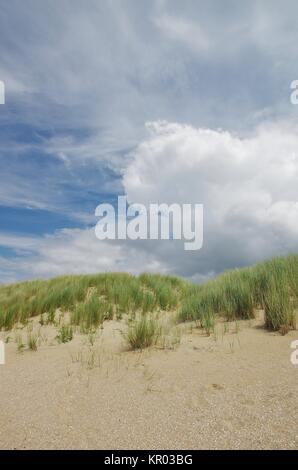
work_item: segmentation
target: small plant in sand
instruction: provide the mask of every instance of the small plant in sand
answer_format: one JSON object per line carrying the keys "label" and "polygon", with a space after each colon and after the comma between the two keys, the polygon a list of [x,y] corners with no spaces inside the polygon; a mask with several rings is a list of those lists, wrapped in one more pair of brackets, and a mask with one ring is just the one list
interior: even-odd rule
{"label": "small plant in sand", "polygon": [[223,334],[227,334],[229,331],[229,324],[228,322],[224,322],[223,330]]}
{"label": "small plant in sand", "polygon": [[33,332],[29,332],[27,338],[27,344],[29,349],[33,351],[37,351],[38,337]]}
{"label": "small plant in sand", "polygon": [[200,322],[202,327],[205,331],[208,337],[209,335],[210,337],[211,332],[214,331],[215,322],[215,318],[213,313],[209,312],[205,312],[201,317],[201,318]]}
{"label": "small plant in sand", "polygon": [[56,338],[59,343],[65,343],[70,342],[73,338],[73,330],[72,326],[68,325],[62,325],[59,330],[57,335]]}
{"label": "small plant in sand", "polygon": [[17,335],[16,333],[15,339],[16,345],[17,343],[17,348],[18,352],[22,352],[25,348],[25,345],[22,340],[22,336],[19,332]]}
{"label": "small plant in sand", "polygon": [[237,334],[240,332],[240,325],[238,321],[236,320],[234,324],[234,333]]}
{"label": "small plant in sand", "polygon": [[71,354],[72,363],[78,363],[83,367],[87,368],[88,369],[92,369],[98,367],[100,367],[102,363],[101,357],[101,353],[99,349],[99,348],[90,345],[89,347],[85,347],[81,349],[74,354]]}
{"label": "small plant in sand", "polygon": [[55,324],[55,313],[53,309],[52,311],[48,313],[45,319],[45,324],[49,325],[51,324]]}
{"label": "small plant in sand", "polygon": [[94,346],[94,345],[96,341],[96,332],[92,331],[88,334],[88,341],[90,345],[90,346]]}
{"label": "small plant in sand", "polygon": [[90,348],[86,355],[84,359],[84,363],[87,368],[90,369],[91,369],[102,366],[101,365],[101,359],[100,352],[96,349],[93,347],[91,348]]}
{"label": "small plant in sand", "polygon": [[132,350],[143,349],[151,346],[155,344],[157,340],[160,335],[160,326],[157,320],[150,316],[143,316],[134,320],[130,321],[127,332],[124,335],[129,345]]}
{"label": "small plant in sand", "polygon": [[158,347],[162,349],[175,349],[180,344],[181,340],[182,333],[180,329],[171,325],[167,325],[160,328],[160,333],[157,342]]}
{"label": "small plant in sand", "polygon": [[213,334],[213,338],[216,343],[218,339],[218,331],[216,327],[214,327]]}

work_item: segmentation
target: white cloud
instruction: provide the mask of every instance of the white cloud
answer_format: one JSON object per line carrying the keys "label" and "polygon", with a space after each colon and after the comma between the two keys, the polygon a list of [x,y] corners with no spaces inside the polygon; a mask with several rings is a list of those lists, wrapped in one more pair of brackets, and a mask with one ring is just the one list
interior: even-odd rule
{"label": "white cloud", "polygon": [[297,191],[298,169],[298,134],[296,128],[283,123],[262,127],[251,137],[243,139],[222,130],[197,129],[192,126],[165,122],[155,122],[147,125],[151,135],[137,147],[133,158],[124,172],[123,183],[129,201],[146,204],[153,202],[203,203],[205,208],[204,245],[202,250],[195,252],[183,251],[183,243],[176,241],[109,241],[101,242],[95,238],[94,230],[63,230],[49,236],[30,238],[6,236],[0,237],[0,245],[16,250],[18,254],[17,265],[8,267],[12,279],[14,271],[20,278],[29,272],[31,277],[45,277],[68,273],[82,273],[108,271],[129,271],[135,273],[151,271],[184,275],[196,281],[202,281],[225,269],[250,264],[266,257],[298,250],[298,198]]}
{"label": "white cloud", "polygon": [[[228,267],[249,263],[269,255],[297,249],[297,129],[285,124],[260,128],[250,138],[241,138],[231,133],[212,130],[218,126],[238,130],[245,136],[259,121],[291,114],[297,119],[297,107],[291,106],[289,99],[291,81],[297,78],[297,2],[287,0],[282,11],[275,0],[268,2],[216,2],[164,0],[134,3],[124,0],[120,2],[90,0],[87,9],[84,2],[59,1],[11,0],[1,7],[1,58],[0,77],[6,84],[8,105],[1,116],[1,123],[12,126],[12,136],[3,134],[0,152],[2,162],[0,197],[2,205],[41,208],[64,214],[74,212],[78,220],[90,222],[85,206],[73,208],[73,200],[88,198],[90,193],[117,194],[122,188],[119,180],[99,173],[105,167],[119,175],[126,167],[123,180],[130,199],[140,202],[149,200],[203,202],[206,210],[204,249],[197,253],[187,254],[175,243],[145,242],[137,245],[110,243],[100,245],[85,231],[58,232],[53,236],[33,239],[33,251],[0,264],[9,272],[29,276],[108,269],[117,269],[119,256],[124,269],[165,269],[200,280]],[[141,141],[133,161],[123,157],[127,150]],[[146,120],[156,121],[150,125],[151,137],[146,139],[141,128]],[[13,239],[12,249],[26,248],[30,240]],[[48,131],[30,142],[31,128]],[[158,118],[192,123],[188,125],[157,122]],[[94,253],[105,248],[105,255],[99,262]],[[36,155],[58,157],[42,163]],[[126,257],[126,249],[135,256],[133,262]],[[16,135],[20,123],[22,133]]]}
{"label": "white cloud", "polygon": [[33,237],[17,236],[12,234],[0,235],[0,245],[15,250],[16,256],[10,259],[0,257],[1,264],[0,275],[6,282],[12,282],[19,279],[34,278],[46,278],[66,274],[84,274],[110,271],[139,273],[145,270],[156,272],[166,273],[167,269],[158,259],[156,254],[147,251],[137,244],[122,244],[115,241],[99,241],[95,236],[94,229],[62,229],[51,235],[40,237]]}
{"label": "white cloud", "polygon": [[204,247],[200,253],[193,254],[191,261],[185,253],[176,251],[172,268],[189,275],[204,274],[236,265],[248,264],[265,257],[298,249],[298,195],[297,191],[298,169],[298,137],[297,128],[282,123],[260,127],[253,136],[243,139],[224,131],[205,129],[197,129],[191,126],[164,122],[156,122],[147,124],[152,136],[140,144],[135,153],[134,159],[127,168],[123,178],[123,184],[129,200],[146,204],[153,202],[203,203],[205,208]]}

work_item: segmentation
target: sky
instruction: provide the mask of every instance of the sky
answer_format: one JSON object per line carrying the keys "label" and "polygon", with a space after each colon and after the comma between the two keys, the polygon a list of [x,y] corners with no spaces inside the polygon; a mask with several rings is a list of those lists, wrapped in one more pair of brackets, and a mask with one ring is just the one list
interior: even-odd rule
{"label": "sky", "polygon": [[[298,3],[293,0],[238,1],[234,0],[151,0],[0,0],[0,79],[5,85],[5,104],[0,106],[0,284],[31,278],[46,278],[58,275],[113,271],[128,271],[136,274],[145,271],[179,275],[201,283],[225,270],[249,265],[269,257],[298,251],[298,107],[290,103],[291,82],[298,79]],[[204,205],[204,242],[202,250],[186,252],[179,241],[149,240],[98,240],[95,235],[95,207],[102,202],[116,205],[118,195],[126,194],[129,202],[200,203]]]}

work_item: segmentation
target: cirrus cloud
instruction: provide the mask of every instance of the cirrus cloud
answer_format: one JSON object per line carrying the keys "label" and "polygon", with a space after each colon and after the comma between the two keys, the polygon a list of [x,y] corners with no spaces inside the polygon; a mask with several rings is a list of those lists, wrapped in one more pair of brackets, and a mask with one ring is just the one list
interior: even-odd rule
{"label": "cirrus cloud", "polygon": [[15,251],[16,256],[3,265],[3,277],[14,279],[26,277],[26,272],[35,277],[45,277],[68,273],[82,273],[106,271],[128,271],[134,273],[149,271],[182,275],[199,283],[226,269],[247,265],[270,256],[298,251],[298,205],[297,188],[298,166],[298,135],[295,126],[285,123],[273,124],[261,127],[250,138],[241,138],[226,131],[197,128],[183,124],[158,121],[146,124],[150,134],[136,149],[123,173],[122,183],[129,201],[146,204],[154,202],[163,203],[203,203],[205,212],[204,235],[204,247],[199,251],[188,252],[183,250],[183,243],[177,240],[98,241],[93,229],[65,229],[43,237],[27,238],[15,236],[1,236],[0,245]]}

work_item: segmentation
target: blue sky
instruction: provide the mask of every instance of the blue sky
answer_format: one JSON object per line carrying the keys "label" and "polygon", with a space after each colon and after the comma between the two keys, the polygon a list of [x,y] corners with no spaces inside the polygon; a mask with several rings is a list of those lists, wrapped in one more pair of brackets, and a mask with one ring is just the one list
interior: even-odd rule
{"label": "blue sky", "polygon": [[[0,282],[68,273],[120,270],[139,272],[145,270],[178,274],[200,281],[228,268],[249,264],[265,257],[297,250],[297,198],[295,182],[297,178],[296,142],[298,109],[290,103],[290,83],[298,77],[298,60],[297,1],[240,2],[235,0],[192,1],[164,0],[83,0],[0,0],[0,78],[6,87],[6,104],[0,106]],[[205,203],[207,212],[204,250],[191,256],[172,244],[98,242],[94,235],[94,208],[101,202],[115,202],[118,195],[124,192],[140,202],[179,197]],[[151,194],[135,186],[131,174],[151,186]],[[225,146],[226,159],[220,176],[216,172],[222,163],[220,145]],[[221,139],[219,128],[229,133],[229,143],[216,144]],[[152,182],[150,166],[153,161],[160,169]],[[148,132],[148,123],[166,122],[169,127],[157,125]],[[218,132],[208,135],[194,133],[200,128]],[[169,131],[176,145],[174,149],[168,146]],[[250,191],[256,195],[248,203],[244,196]],[[171,165],[171,182],[163,175],[168,169]],[[144,152],[146,145],[153,154],[148,160]],[[234,162],[244,154],[241,169]],[[268,180],[259,178],[259,171],[269,175]],[[198,185],[188,184],[195,175]],[[228,196],[234,191],[235,199],[232,204]],[[177,189],[171,198],[171,185]],[[257,170],[259,159],[264,163]],[[243,173],[250,176],[242,181]]]}

